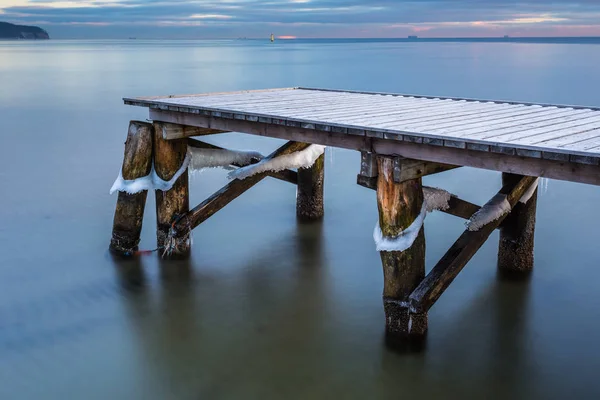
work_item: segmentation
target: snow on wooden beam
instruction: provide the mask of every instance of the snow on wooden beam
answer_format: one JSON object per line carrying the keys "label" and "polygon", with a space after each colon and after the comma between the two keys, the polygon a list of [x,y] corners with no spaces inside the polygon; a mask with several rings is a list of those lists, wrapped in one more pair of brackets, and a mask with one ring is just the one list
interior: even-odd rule
{"label": "snow on wooden beam", "polygon": [[[237,178],[216,192],[207,199],[181,217],[176,221],[170,234],[175,237],[183,236],[220,210],[236,198],[266,177],[269,176],[269,172],[262,172],[241,180]],[[306,143],[288,142],[265,158],[272,159],[278,156],[292,153],[307,148],[310,144]]]}

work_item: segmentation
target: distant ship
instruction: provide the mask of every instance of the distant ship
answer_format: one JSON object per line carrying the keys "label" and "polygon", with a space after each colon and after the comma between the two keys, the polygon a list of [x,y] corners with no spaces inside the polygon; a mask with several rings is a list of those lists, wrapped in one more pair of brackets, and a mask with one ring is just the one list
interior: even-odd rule
{"label": "distant ship", "polygon": [[270,41],[273,42],[275,41],[274,35],[272,33],[270,36]]}
{"label": "distant ship", "polygon": [[408,39],[414,39],[412,40],[418,39],[418,36],[410,35],[412,36],[408,36]]}

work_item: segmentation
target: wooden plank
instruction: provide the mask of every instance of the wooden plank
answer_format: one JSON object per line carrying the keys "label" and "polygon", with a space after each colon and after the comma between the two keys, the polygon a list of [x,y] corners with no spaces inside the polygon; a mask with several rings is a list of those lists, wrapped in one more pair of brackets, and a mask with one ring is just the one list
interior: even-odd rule
{"label": "wooden plank", "polygon": [[396,183],[400,183],[425,176],[451,170],[459,167],[460,166],[429,162],[425,162],[420,160],[407,159],[399,157],[395,157],[394,174],[393,178]]}
{"label": "wooden plank", "polygon": [[[446,115],[450,112],[457,111],[462,111],[468,103],[462,102],[441,101],[424,107],[421,103],[414,104],[417,106],[410,109],[411,112],[406,117],[412,119],[424,115]],[[407,109],[392,110],[384,109],[372,114],[360,114],[345,119],[345,123],[358,123],[366,127],[379,123],[384,123],[394,119],[401,118],[407,113]],[[415,112],[414,109],[422,110],[427,109],[429,113]]]}
{"label": "wooden plank", "polygon": [[461,107],[462,103],[446,101],[433,104],[427,104],[419,102],[403,105],[402,107],[395,105],[387,107],[379,107],[374,110],[372,109],[361,110],[346,116],[342,114],[336,115],[326,115],[319,117],[328,121],[342,121],[349,124],[357,124],[365,126],[375,126],[375,122],[392,120],[400,118],[414,119],[416,115],[423,115],[425,110],[429,110],[429,115],[447,115],[453,109],[456,113]]}
{"label": "wooden plank", "polygon": [[169,140],[194,136],[200,136],[216,134],[224,133],[228,131],[226,131],[211,129],[195,127],[181,125],[171,124],[162,124],[162,139]]}
{"label": "wooden plank", "polygon": [[577,164],[563,160],[530,158],[522,156],[497,154],[474,150],[431,146],[394,140],[373,138],[336,132],[301,128],[293,128],[281,125],[273,125],[266,123],[217,118],[200,115],[150,109],[150,119],[158,121],[226,130],[276,138],[306,142],[362,151],[369,151],[385,155],[399,155],[403,157],[448,164],[467,166],[524,175],[538,176],[561,180],[600,185],[600,176],[598,167],[593,165]]}
{"label": "wooden plank", "polygon": [[547,116],[557,112],[560,109],[546,108],[528,108],[518,108],[518,106],[513,106],[512,110],[503,109],[492,112],[474,112],[464,116],[455,117],[455,116],[448,117],[438,120],[419,120],[418,123],[412,123],[409,125],[403,126],[403,130],[424,130],[426,133],[432,122],[436,122],[436,128],[449,128],[461,126],[464,127],[468,124],[473,123],[500,123],[505,120],[517,118],[524,119],[541,116]]}
{"label": "wooden plank", "polygon": [[507,100],[490,100],[474,98],[440,96],[423,95],[419,94],[396,93],[390,92],[375,92],[367,91],[347,90],[324,88],[298,87],[299,90],[310,90],[324,92],[336,92],[351,93],[369,95],[379,95],[402,96],[409,96],[426,99],[461,100],[473,102],[491,102],[511,104],[536,105],[545,106],[550,106],[563,108],[582,109],[592,109],[600,111],[600,107],[594,107],[579,105],[555,104],[526,102]]}
{"label": "wooden plank", "polygon": [[406,98],[401,102],[390,103],[389,100],[379,99],[375,99],[367,103],[361,100],[360,102],[339,102],[331,104],[327,107],[322,106],[296,110],[292,109],[294,112],[288,115],[299,118],[308,118],[312,119],[329,118],[343,118],[343,116],[356,117],[357,113],[361,115],[370,115],[376,113],[381,113],[384,109],[388,112],[398,112],[413,109],[417,109],[424,106],[418,101]]}
{"label": "wooden plank", "polygon": [[[439,298],[480,247],[484,244],[488,237],[506,217],[505,215],[476,231],[466,230],[450,248],[425,278],[411,294],[409,298],[411,312],[418,313],[426,312]],[[535,180],[535,177],[522,177],[516,184],[512,183],[505,186],[499,191],[499,195],[506,195],[506,199],[512,208]]]}
{"label": "wooden plank", "polygon": [[151,96],[131,98],[129,97],[122,98],[126,102],[142,102],[150,103],[157,100],[164,99],[173,99],[189,97],[208,97],[213,98],[222,95],[230,95],[232,96],[242,94],[248,94],[266,92],[271,92],[278,93],[286,91],[313,91],[310,89],[301,89],[297,87],[287,87],[285,88],[257,89],[253,90],[247,90],[223,92],[215,92],[199,93],[189,94],[169,95]]}
{"label": "wooden plank", "polygon": [[[250,111],[261,108],[278,107],[295,103],[302,104],[305,102],[309,104],[317,102],[326,102],[326,98],[303,95],[304,96],[289,96],[258,97],[250,98],[248,97],[218,101],[217,99],[198,99],[194,98],[174,99],[165,99],[156,101],[157,104],[166,106],[173,105],[188,107],[219,109],[227,110]],[[339,98],[339,96],[331,96],[331,98]]]}
{"label": "wooden plank", "polygon": [[581,132],[587,129],[595,129],[600,122],[600,116],[596,116],[595,118],[589,119],[572,120],[568,122],[551,125],[541,128],[528,130],[489,138],[490,140],[501,141],[505,143],[515,144],[519,143],[526,144],[534,144],[539,141],[543,141],[555,138],[569,135]]}
{"label": "wooden plank", "polygon": [[[230,182],[225,186],[188,212],[182,215],[175,221],[172,231],[175,237],[180,237],[193,229],[220,210],[243,193],[269,175],[266,173],[259,173],[246,178],[242,180],[236,179]],[[306,143],[289,142],[284,145],[268,156],[268,159],[302,150],[310,145]]]}
{"label": "wooden plank", "polygon": [[368,123],[374,127],[379,127],[384,128],[401,126],[405,129],[404,127],[422,123],[428,126],[434,125],[439,121],[445,122],[449,117],[462,118],[484,113],[495,112],[517,111],[523,106],[508,106],[503,104],[487,103],[471,103],[465,102],[454,108],[438,109],[442,112],[429,113],[429,107],[422,108],[420,113],[411,115],[407,118],[400,118],[392,115],[388,118],[375,120]]}
{"label": "wooden plank", "polygon": [[569,133],[566,131],[557,132],[555,137],[551,139],[542,140],[537,136],[530,138],[534,140],[534,144],[546,147],[564,147],[575,148],[575,144],[588,141],[589,140],[593,140],[600,136],[600,122],[593,124],[589,124],[578,127],[580,131],[576,133]]}
{"label": "wooden plank", "polygon": [[548,131],[559,129],[564,125],[596,116],[593,113],[583,110],[572,111],[568,110],[562,110],[563,112],[555,114],[547,118],[542,117],[529,119],[525,122],[520,121],[514,122],[514,121],[492,126],[482,126],[458,132],[446,132],[446,134],[451,135],[457,134],[461,137],[478,138],[494,140],[511,140],[511,138],[519,138],[523,136],[529,135],[530,131],[538,131],[542,133]]}
{"label": "wooden plank", "polygon": [[587,139],[581,140],[563,145],[562,147],[569,149],[584,151],[591,151],[597,148],[600,144],[600,129],[594,129],[594,130],[586,132],[585,137],[586,135]]}
{"label": "wooden plank", "polygon": [[259,111],[266,110],[275,112],[280,109],[286,109],[304,106],[309,106],[320,103],[323,104],[330,104],[335,101],[352,101],[352,99],[347,96],[335,96],[296,96],[296,98],[290,99],[279,99],[276,97],[267,101],[260,101],[260,99],[254,100],[256,101],[248,100],[240,101],[240,103],[214,103],[214,107],[223,107],[232,108],[249,111]]}
{"label": "wooden plank", "polygon": [[579,114],[586,113],[584,110],[576,111],[564,109],[560,109],[558,112],[549,116],[542,115],[537,117],[521,119],[521,118],[510,119],[499,123],[488,124],[484,123],[472,123],[467,126],[450,128],[441,128],[431,127],[426,130],[430,133],[435,133],[447,135],[456,135],[462,137],[486,137],[494,135],[497,130],[510,128],[522,130],[529,128],[533,128],[541,126],[545,126],[570,120],[580,118]]}
{"label": "wooden plank", "polygon": [[[261,91],[249,93],[238,93],[218,95],[202,96],[188,96],[168,97],[156,98],[152,101],[159,102],[168,102],[171,104],[202,104],[206,105],[217,104],[226,104],[233,105],[246,104],[250,102],[258,102],[262,101],[269,102],[275,100],[283,101],[306,98],[308,97],[317,98],[324,97],[316,92],[295,90],[289,90],[287,91],[277,91],[275,92]],[[332,96],[339,96],[341,95],[328,94],[325,97]]]}

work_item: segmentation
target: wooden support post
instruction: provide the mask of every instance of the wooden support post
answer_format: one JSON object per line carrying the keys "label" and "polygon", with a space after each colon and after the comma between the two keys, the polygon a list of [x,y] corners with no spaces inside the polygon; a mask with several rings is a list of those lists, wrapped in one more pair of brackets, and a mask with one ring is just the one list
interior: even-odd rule
{"label": "wooden support post", "polygon": [[[114,254],[129,255],[138,248],[142,226],[147,190],[134,194],[130,194],[123,192],[119,192],[114,216],[112,236],[109,248]],[[132,180],[146,176],[150,173],[152,164],[153,132],[151,124],[142,122],[130,121],[127,138],[125,144],[124,157],[122,167],[122,175],[125,180]]]}
{"label": "wooden support post", "polygon": [[308,221],[322,218],[324,213],[323,189],[324,185],[324,164],[325,154],[321,154],[310,168],[298,168],[298,184],[296,201],[297,203],[297,216],[300,220],[304,220]]}
{"label": "wooden support post", "polygon": [[[176,219],[189,211],[189,185],[187,169],[177,180],[171,189],[167,191],[156,190],[157,240],[157,244],[159,248],[164,247],[172,225]],[[154,147],[154,166],[157,176],[166,181],[170,180],[181,167],[185,159],[187,152],[187,140],[183,139],[165,140],[160,134],[155,134]],[[178,256],[184,256],[189,253],[190,245],[189,240],[180,240],[172,251],[172,254]],[[162,132],[162,123],[154,123],[155,132]],[[181,238],[187,239],[187,235]]]}
{"label": "wooden support post", "polygon": [[[383,298],[386,321],[386,333],[395,336],[406,336],[410,334],[423,335],[427,329],[427,319],[426,311],[414,317],[416,324],[412,324],[409,312],[408,301],[409,296],[425,276],[425,240],[424,231],[422,227],[417,238],[410,248],[402,252],[380,252],[384,274],[384,285]],[[394,159],[390,157],[378,156],[378,164],[377,199],[379,214],[379,222],[383,235],[389,237],[395,237],[411,225],[420,213],[423,202],[423,195],[421,178],[412,179],[399,183],[394,182]]]}
{"label": "wooden support post", "polygon": [[[537,199],[537,187],[531,198],[525,203],[517,202],[511,212],[504,221],[500,229],[500,236],[498,258],[498,267],[501,272],[528,272],[532,270],[534,263],[534,237],[536,217]],[[515,184],[523,177],[515,174],[503,173],[502,178],[503,185]]]}

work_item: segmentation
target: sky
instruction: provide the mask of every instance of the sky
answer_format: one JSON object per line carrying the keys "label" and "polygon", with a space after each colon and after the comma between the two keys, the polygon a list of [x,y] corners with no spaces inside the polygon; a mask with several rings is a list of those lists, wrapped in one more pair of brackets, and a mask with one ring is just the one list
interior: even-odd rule
{"label": "sky", "polygon": [[266,38],[272,33],[277,37],[326,38],[391,38],[415,35],[422,37],[495,37],[507,35],[516,37],[547,36],[600,36],[600,0],[535,0],[521,1],[499,0],[268,0],[74,0],[0,0],[0,21],[41,26],[54,38],[121,38],[134,36],[140,38]]}

